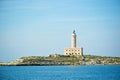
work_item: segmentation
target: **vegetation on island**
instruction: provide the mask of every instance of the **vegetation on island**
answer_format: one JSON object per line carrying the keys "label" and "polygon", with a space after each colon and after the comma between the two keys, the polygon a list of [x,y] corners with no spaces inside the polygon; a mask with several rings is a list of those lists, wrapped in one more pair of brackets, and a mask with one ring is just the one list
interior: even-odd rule
{"label": "vegetation on island", "polygon": [[38,66],[42,66],[49,65],[47,66],[51,65],[49,66],[54,65],[101,65],[116,64],[120,64],[120,57],[115,57],[99,56],[92,55],[76,56],[71,56],[63,55],[55,54],[51,54],[53,55],[45,56],[36,56],[22,57],[11,62],[7,63],[0,63],[1,67],[2,65],[5,66],[3,65],[12,66],[35,66],[33,65]]}

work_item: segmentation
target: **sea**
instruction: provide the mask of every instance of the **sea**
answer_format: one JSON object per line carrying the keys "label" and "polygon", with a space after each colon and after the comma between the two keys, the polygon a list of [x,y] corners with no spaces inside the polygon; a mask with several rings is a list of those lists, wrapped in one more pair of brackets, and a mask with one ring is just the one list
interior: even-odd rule
{"label": "sea", "polygon": [[92,65],[86,66],[86,65],[84,66],[0,66],[0,80],[120,80],[120,65]]}

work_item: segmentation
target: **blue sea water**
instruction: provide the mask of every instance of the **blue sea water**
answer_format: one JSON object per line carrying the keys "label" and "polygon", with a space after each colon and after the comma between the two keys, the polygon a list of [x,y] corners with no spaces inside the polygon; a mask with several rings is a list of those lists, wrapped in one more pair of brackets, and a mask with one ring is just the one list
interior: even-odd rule
{"label": "blue sea water", "polygon": [[0,80],[120,80],[120,65],[97,65],[95,66],[0,66]]}

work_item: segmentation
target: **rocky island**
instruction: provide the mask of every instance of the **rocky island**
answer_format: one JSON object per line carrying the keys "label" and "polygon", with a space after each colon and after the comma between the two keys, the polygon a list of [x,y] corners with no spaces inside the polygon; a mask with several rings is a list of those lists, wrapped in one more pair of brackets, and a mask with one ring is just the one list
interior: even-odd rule
{"label": "rocky island", "polygon": [[119,65],[120,63],[120,57],[115,57],[99,56],[92,55],[76,56],[71,56],[63,55],[55,54],[51,54],[53,55],[45,56],[36,56],[22,57],[11,62],[5,63],[0,63],[0,66],[52,66],[56,65],[54,66],[59,65],[74,65],[72,66],[76,65],[74,66],[79,65],[113,65],[111,64]]}
{"label": "rocky island", "polygon": [[0,66],[45,66],[60,65],[101,65],[116,64],[120,64],[120,57],[112,57],[102,56],[88,55],[84,55],[83,52],[83,47],[77,47],[76,44],[77,46],[76,42],[77,44],[76,38],[77,34],[76,36],[75,30],[74,30],[71,37],[71,47],[65,47],[64,50],[64,55],[58,54],[52,54],[48,56],[34,56],[22,57],[11,62],[0,63]]}

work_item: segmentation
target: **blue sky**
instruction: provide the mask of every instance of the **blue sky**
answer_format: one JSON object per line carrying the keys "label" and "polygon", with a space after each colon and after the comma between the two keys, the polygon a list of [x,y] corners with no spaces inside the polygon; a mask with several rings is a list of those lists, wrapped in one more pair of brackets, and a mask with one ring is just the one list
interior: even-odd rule
{"label": "blue sky", "polygon": [[11,61],[15,59],[19,58],[23,56],[46,56],[50,54],[56,53],[63,54],[63,49],[66,47],[71,47],[71,36],[72,32],[75,28],[77,36],[77,47],[83,47],[84,49],[84,54],[88,54],[106,56],[120,56],[120,1],[118,0],[1,0],[0,3],[0,62]]}

